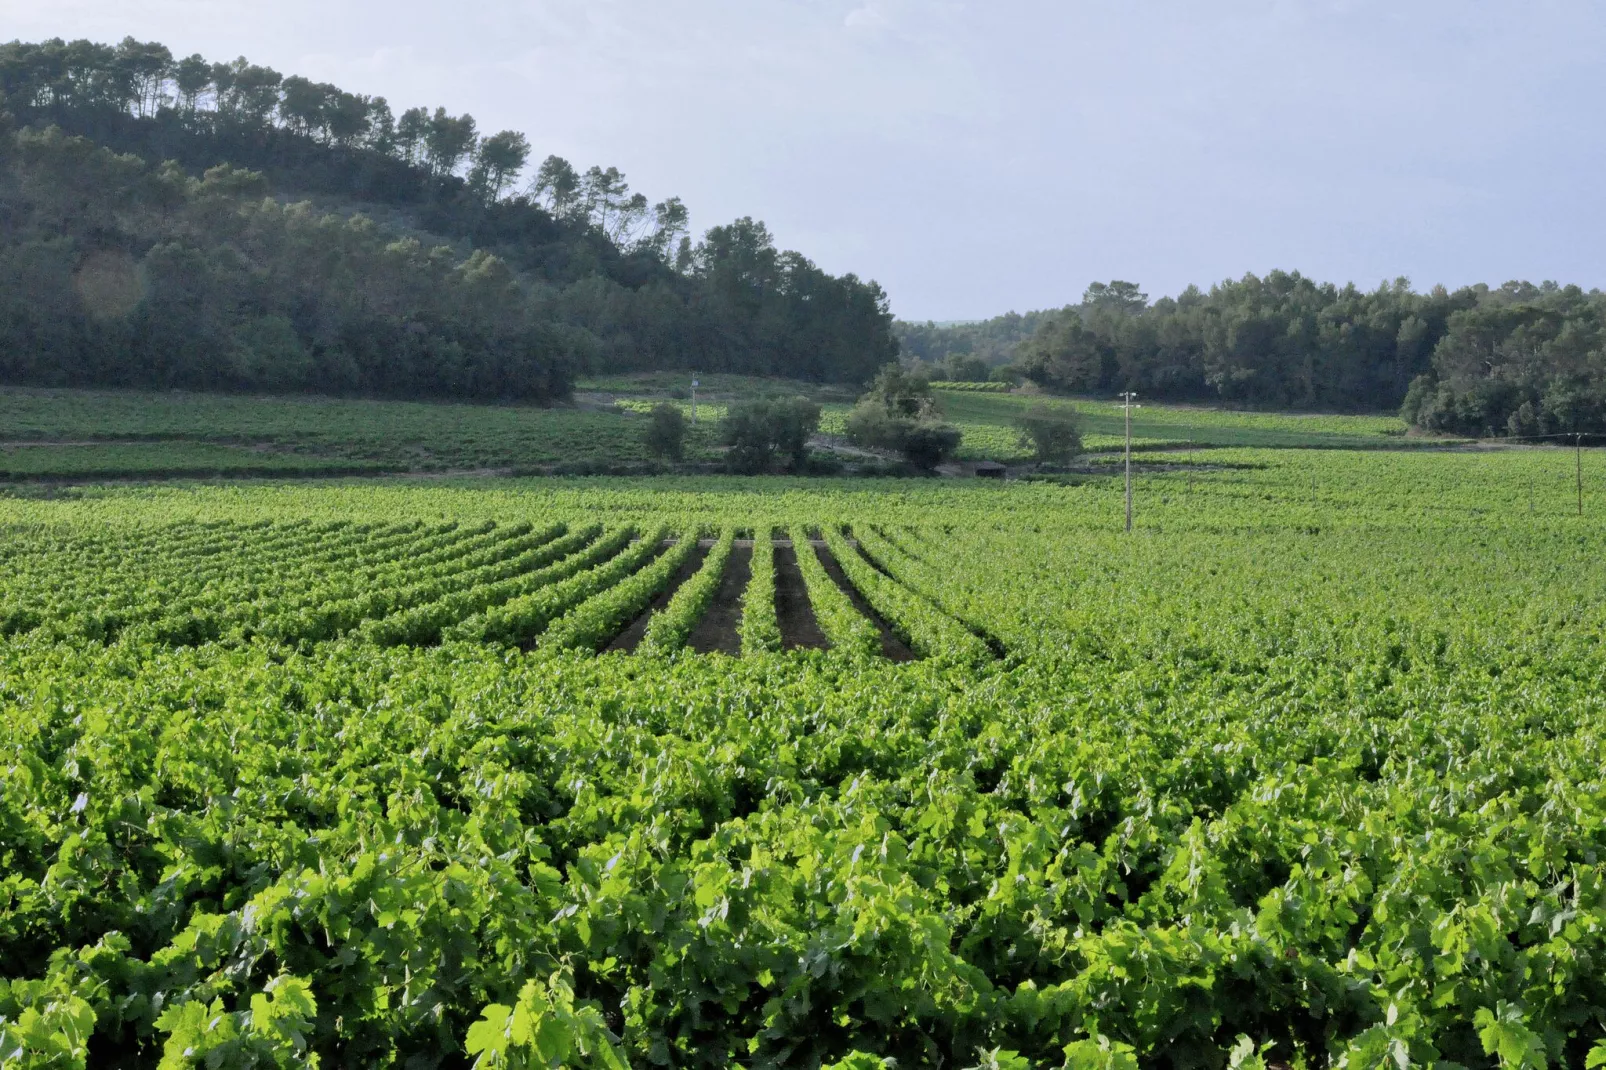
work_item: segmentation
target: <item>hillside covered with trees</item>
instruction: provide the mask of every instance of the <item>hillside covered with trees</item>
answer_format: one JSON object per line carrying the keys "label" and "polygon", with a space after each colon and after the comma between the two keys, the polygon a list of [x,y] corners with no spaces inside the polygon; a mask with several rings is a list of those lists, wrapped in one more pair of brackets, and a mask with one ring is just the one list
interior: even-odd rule
{"label": "hillside covered with trees", "polygon": [[1132,390],[1151,398],[1285,409],[1400,412],[1422,429],[1478,436],[1527,436],[1606,432],[1606,294],[1548,282],[1414,291],[1404,278],[1371,291],[1316,282],[1299,274],[1276,271],[1152,301],[1132,282],[1091,284],[1080,302],[1062,309],[949,328],[898,324],[906,355],[954,366],[953,354],[982,351],[976,339],[1031,321],[1034,331],[1004,354],[1017,374],[1059,392],[1102,395]]}
{"label": "hillside covered with trees", "polygon": [[679,368],[865,382],[897,351],[885,294],[874,282],[827,274],[799,253],[779,250],[763,223],[743,218],[692,241],[687,208],[675,197],[652,203],[613,168],[580,170],[551,156],[523,180],[533,149],[519,131],[482,135],[472,117],[416,107],[396,113],[387,102],[247,62],[215,63],[130,39],[117,46],[58,41],[0,46],[0,375],[6,383],[291,390],[540,400],[563,394],[575,372]]}
{"label": "hillside covered with trees", "polygon": [[1033,335],[1050,312],[1035,311],[1023,314],[1012,312],[983,321],[939,325],[933,322],[895,321],[894,328],[902,352],[906,357],[934,364],[960,364],[968,360],[991,368],[1010,362],[1018,345]]}

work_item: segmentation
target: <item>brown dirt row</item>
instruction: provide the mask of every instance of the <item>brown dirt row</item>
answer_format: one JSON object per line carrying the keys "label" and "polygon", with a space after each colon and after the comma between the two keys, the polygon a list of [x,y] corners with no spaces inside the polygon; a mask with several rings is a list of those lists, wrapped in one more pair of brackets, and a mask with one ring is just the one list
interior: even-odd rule
{"label": "brown dirt row", "polygon": [[793,548],[789,542],[784,544],[777,542],[774,552],[777,616],[783,642],[783,649],[827,649],[830,644],[820,627],[808,598],[805,583]]}
{"label": "brown dirt row", "polygon": [[734,656],[740,656],[741,648],[739,628],[741,617],[741,596],[750,578],[752,550],[750,541],[746,546],[739,542],[734,545],[719,586],[709,607],[688,638],[686,647],[700,653],[719,652]]}

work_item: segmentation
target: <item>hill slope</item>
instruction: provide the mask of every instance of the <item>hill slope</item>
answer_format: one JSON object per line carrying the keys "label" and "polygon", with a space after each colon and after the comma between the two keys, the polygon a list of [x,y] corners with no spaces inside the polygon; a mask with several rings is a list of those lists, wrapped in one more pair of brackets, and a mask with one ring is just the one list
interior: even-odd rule
{"label": "hill slope", "polygon": [[[163,46],[127,41],[115,48],[86,42],[0,45],[0,304],[0,381],[29,384],[304,390],[392,395],[540,399],[562,394],[575,372],[691,368],[845,381],[861,380],[897,352],[885,295],[875,283],[828,275],[798,253],[779,251],[764,224],[746,218],[689,240],[686,208],[673,198],[651,205],[612,168],[584,172],[550,156],[522,192],[515,183],[530,155],[527,138],[510,130],[482,138],[471,117],[413,108],[395,117],[388,103],[249,64],[173,58]],[[343,206],[333,215],[297,203],[309,198]],[[380,227],[363,216],[405,221],[401,228]]]}

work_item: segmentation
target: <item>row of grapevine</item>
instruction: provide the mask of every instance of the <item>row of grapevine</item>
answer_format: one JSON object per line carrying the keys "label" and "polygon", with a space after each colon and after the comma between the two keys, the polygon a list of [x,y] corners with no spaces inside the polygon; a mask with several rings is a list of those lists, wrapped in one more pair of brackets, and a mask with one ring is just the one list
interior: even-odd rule
{"label": "row of grapevine", "polygon": [[317,642],[343,634],[368,621],[437,601],[458,590],[506,579],[548,564],[554,559],[550,543],[565,531],[562,523],[531,531],[526,524],[520,533],[493,543],[456,547],[471,552],[454,554],[429,568],[422,561],[406,571],[407,583],[401,573],[375,582],[350,596],[284,612],[259,622],[254,633],[273,641],[295,643]]}
{"label": "row of grapevine", "polygon": [[[119,562],[116,568],[84,573],[99,578],[99,584],[72,583],[59,576],[60,562],[35,570],[34,586],[48,585],[48,593],[30,595],[19,585],[0,614],[0,625],[12,633],[48,624],[53,639],[85,638],[94,641],[106,641],[128,626],[188,615],[199,608],[237,602],[259,589],[232,576],[245,564],[275,589],[286,576],[278,561],[319,562],[345,545],[364,545],[370,542],[409,541],[417,523],[390,529],[371,540],[368,527],[339,524],[271,532],[266,553],[239,556],[241,532],[207,533],[206,553],[198,558],[183,547],[165,548],[143,557]],[[308,549],[309,536],[315,549]]]}
{"label": "row of grapevine", "polygon": [[734,546],[735,529],[728,527],[722,530],[698,571],[677,590],[667,604],[651,618],[637,653],[667,655],[680,649],[709,607],[721,583]]}
{"label": "row of grapevine", "polygon": [[993,393],[1005,393],[1013,389],[1013,385],[1007,382],[977,381],[979,382],[963,381],[933,380],[930,385],[934,389],[946,390],[958,392]]}
{"label": "row of grapevine", "polygon": [[571,649],[596,651],[646,608],[652,599],[661,592],[697,551],[699,540],[695,528],[683,532],[669,549],[641,570],[577,606],[553,623],[540,640],[541,648],[553,650]]}
{"label": "row of grapevine", "polygon": [[750,576],[742,595],[739,632],[742,656],[747,657],[781,651],[783,640],[777,617],[774,542],[770,526],[763,525],[755,529],[750,566]]}
{"label": "row of grapevine", "polygon": [[241,531],[216,527],[183,527],[170,539],[148,539],[121,535],[75,540],[64,547],[48,535],[30,548],[30,561],[16,570],[6,589],[5,604],[13,615],[28,605],[30,598],[50,600],[61,597],[67,589],[87,594],[115,592],[155,572],[179,576],[191,576],[222,552]]}
{"label": "row of grapevine", "polygon": [[985,643],[927,599],[876,570],[838,530],[829,525],[822,528],[824,540],[848,579],[872,607],[909,641],[912,647],[924,657],[979,664],[992,656]]}
{"label": "row of grapevine", "polygon": [[382,645],[432,645],[439,642],[445,629],[470,616],[553,583],[616,554],[628,540],[628,533],[617,533],[611,538],[597,540],[602,531],[601,525],[591,525],[566,534],[529,556],[522,569],[504,578],[487,577],[400,612],[364,622],[358,632],[360,639]]}
{"label": "row of grapevine", "polygon": [[[523,645],[533,640],[554,620],[589,598],[607,589],[631,574],[658,554],[670,528],[664,525],[655,529],[616,557],[466,619],[443,632],[443,639],[488,642],[509,645]],[[619,536],[627,539],[634,529],[625,529]]]}
{"label": "row of grapevine", "polygon": [[168,603],[160,620],[151,625],[151,639],[180,645],[222,638],[236,642],[253,638],[266,628],[269,634],[294,638],[292,623],[359,591],[389,589],[437,564],[455,561],[470,552],[529,535],[528,523],[500,526],[487,521],[475,524],[397,525],[370,534],[356,529],[331,538],[309,553],[283,551],[250,554],[248,567],[237,570],[189,598]]}
{"label": "row of grapevine", "polygon": [[419,546],[458,544],[485,536],[489,528],[448,523],[431,527],[400,524],[375,531],[354,527],[335,532],[310,546],[280,545],[264,551],[251,546],[197,590],[174,591],[152,600],[138,618],[139,628],[131,640],[186,645],[226,638],[239,639],[247,625],[269,615],[283,614],[293,599],[322,589],[332,576],[348,583],[358,565],[410,554]]}
{"label": "row of grapevine", "polygon": [[[205,570],[196,570],[188,580],[175,582],[150,601],[158,602],[140,618],[150,625],[150,638],[157,642],[192,643],[222,637],[230,624],[239,622],[263,604],[281,609],[289,592],[299,593],[329,574],[346,574],[353,563],[388,554],[405,554],[432,530],[415,523],[374,528],[368,525],[347,525],[320,532],[250,543]],[[440,538],[457,538],[464,529],[453,523],[433,529]]]}
{"label": "row of grapevine", "polygon": [[944,573],[930,566],[870,524],[855,525],[854,531],[859,547],[872,561],[895,580],[931,602],[937,609],[958,621],[975,635],[985,635],[984,627],[978,620],[980,615],[967,592],[956,590]]}
{"label": "row of grapevine", "polygon": [[821,629],[829,641],[834,652],[849,659],[868,659],[878,657],[881,651],[880,636],[875,626],[860,613],[821,563],[805,526],[798,524],[792,526],[789,533],[811,606]]}
{"label": "row of grapevine", "polygon": [[[112,581],[107,593],[67,586],[52,600],[26,600],[0,608],[0,623],[13,633],[48,624],[46,639],[106,641],[117,635],[132,643],[191,645],[216,640],[311,644],[356,631],[359,640],[384,645],[433,645],[447,634],[526,643],[559,614],[573,611],[609,586],[573,585],[554,595],[540,590],[598,566],[619,550],[606,539],[568,561],[596,536],[596,528],[565,536],[564,525],[443,523],[426,529],[415,522],[380,527],[337,521],[318,524],[276,524],[250,528],[259,538],[241,543],[242,529],[199,530],[194,544],[207,550],[199,565],[181,551],[153,553],[143,582]],[[950,630],[945,596],[928,569],[866,525],[866,542],[924,598],[914,597],[836,546],[836,558],[856,589],[914,639],[924,655],[940,648],[963,659],[967,643]],[[800,525],[791,532],[813,610],[833,648],[846,658],[873,657],[880,649],[875,629],[827,573]],[[732,529],[726,528],[703,570],[686,584],[670,612],[653,621],[644,651],[668,652],[683,643],[717,591],[733,545]],[[755,538],[750,581],[742,596],[741,643],[750,653],[778,650],[782,641],[775,613],[774,540]],[[642,578],[597,606],[634,605],[634,592],[651,582]],[[593,625],[576,626],[576,645],[585,645]],[[597,609],[602,621],[621,611]]]}

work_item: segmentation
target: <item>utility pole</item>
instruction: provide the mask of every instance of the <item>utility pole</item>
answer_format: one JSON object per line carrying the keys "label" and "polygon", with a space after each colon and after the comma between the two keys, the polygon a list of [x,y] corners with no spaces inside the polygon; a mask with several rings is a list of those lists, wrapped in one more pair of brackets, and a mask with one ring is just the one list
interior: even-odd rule
{"label": "utility pole", "polygon": [[1575,472],[1577,492],[1577,514],[1580,518],[1583,514],[1582,505],[1582,496],[1581,445],[1582,433],[1575,433]]}
{"label": "utility pole", "polygon": [[1130,534],[1133,524],[1133,500],[1131,458],[1131,419],[1132,401],[1137,395],[1133,392],[1128,391],[1118,395],[1124,400],[1125,420],[1125,531]]}
{"label": "utility pole", "polygon": [[699,385],[699,380],[694,377],[691,381],[691,422],[694,426],[698,423],[697,408],[697,399],[696,392]]}

